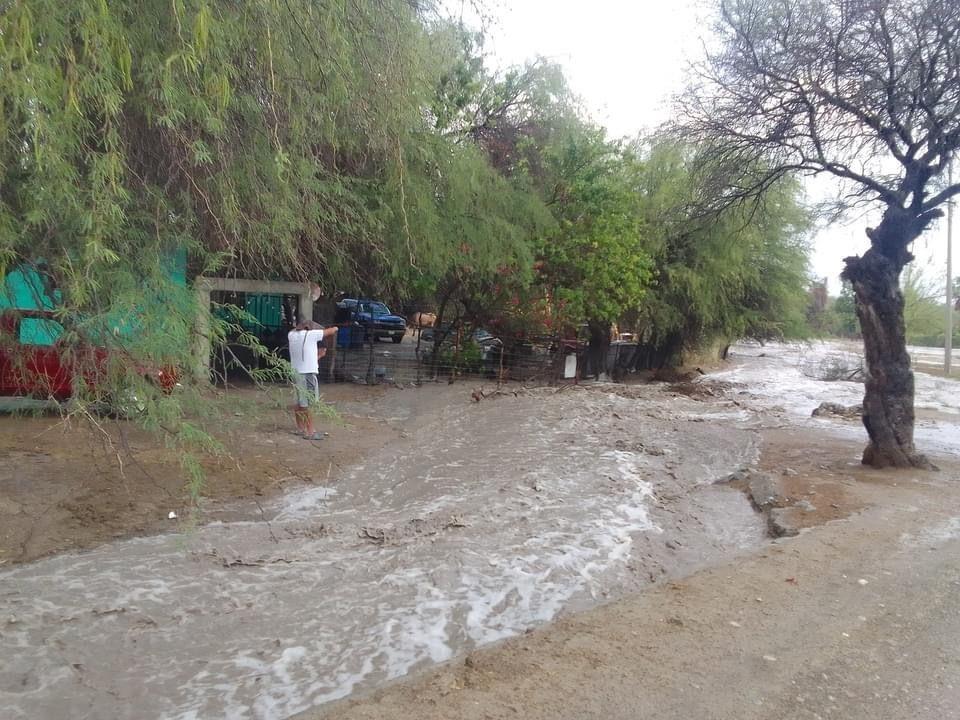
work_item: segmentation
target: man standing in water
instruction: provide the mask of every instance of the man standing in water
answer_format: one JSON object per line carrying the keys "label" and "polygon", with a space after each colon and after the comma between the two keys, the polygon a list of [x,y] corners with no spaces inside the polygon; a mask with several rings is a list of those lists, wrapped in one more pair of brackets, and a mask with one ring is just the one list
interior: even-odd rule
{"label": "man standing in water", "polygon": [[314,430],[311,406],[319,401],[319,385],[318,381],[319,361],[326,353],[326,347],[320,345],[325,339],[337,333],[338,327],[325,328],[311,321],[303,321],[288,333],[288,339],[290,360],[294,373],[294,381],[297,398],[294,413],[298,434],[308,439],[321,441],[323,434]]}

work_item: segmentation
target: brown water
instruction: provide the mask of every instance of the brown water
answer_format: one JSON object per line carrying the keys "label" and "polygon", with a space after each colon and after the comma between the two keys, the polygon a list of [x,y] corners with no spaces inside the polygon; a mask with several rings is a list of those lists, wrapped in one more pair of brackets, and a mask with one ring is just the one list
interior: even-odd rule
{"label": "brown water", "polygon": [[[735,408],[704,405],[651,388],[634,389],[630,398],[599,390],[546,391],[444,407],[409,441],[371,456],[331,487],[310,487],[277,499],[267,510],[268,521],[215,522],[188,534],[124,540],[81,555],[64,555],[0,573],[0,714],[4,719],[119,718],[282,718],[544,623],[564,611],[581,608],[762,542],[763,526],[739,493],[710,483],[756,460],[757,448],[750,415]],[[396,393],[389,402],[400,405],[411,393]]]}

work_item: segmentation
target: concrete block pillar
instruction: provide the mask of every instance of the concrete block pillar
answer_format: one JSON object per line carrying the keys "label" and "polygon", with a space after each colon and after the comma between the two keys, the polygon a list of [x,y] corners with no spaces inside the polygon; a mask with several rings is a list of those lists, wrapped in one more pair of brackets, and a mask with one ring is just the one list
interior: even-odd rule
{"label": "concrete block pillar", "polygon": [[196,277],[195,284],[198,306],[194,366],[195,377],[200,382],[210,382],[210,357],[212,348],[210,336],[210,310],[211,292],[216,291],[240,292],[254,294],[298,295],[298,321],[313,319],[313,294],[315,287],[310,283],[253,280],[238,278]]}

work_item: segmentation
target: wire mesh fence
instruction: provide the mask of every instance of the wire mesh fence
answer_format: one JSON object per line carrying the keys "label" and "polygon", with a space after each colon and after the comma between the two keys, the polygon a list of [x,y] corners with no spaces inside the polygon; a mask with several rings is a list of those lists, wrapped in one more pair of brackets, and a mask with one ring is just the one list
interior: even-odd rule
{"label": "wire mesh fence", "polygon": [[[529,385],[554,385],[592,379],[620,380],[636,370],[643,358],[642,347],[635,342],[614,341],[599,352],[583,340],[556,335],[546,336],[493,334],[483,329],[465,327],[409,329],[400,337],[393,332],[381,333],[354,323],[337,324],[340,330],[336,339],[327,339],[327,356],[320,361],[320,381],[326,383],[347,383],[413,385],[435,382],[455,382],[460,379],[499,383],[520,382]],[[228,343],[229,352],[223,357],[213,357],[211,365],[216,382],[230,382],[247,379],[253,371],[263,371],[270,363],[270,353],[284,360],[288,359],[286,329],[266,328],[260,339],[269,354],[261,356],[242,343]]]}
{"label": "wire mesh fence", "polygon": [[575,340],[566,340],[556,337],[531,337],[527,336],[495,337],[486,333],[440,332],[409,331],[399,344],[367,339],[358,344],[331,345],[321,367],[321,375],[325,382],[353,382],[369,384],[383,383],[405,385],[473,379],[499,383],[517,381],[527,384],[551,384],[576,382],[582,377],[585,358],[585,345]]}

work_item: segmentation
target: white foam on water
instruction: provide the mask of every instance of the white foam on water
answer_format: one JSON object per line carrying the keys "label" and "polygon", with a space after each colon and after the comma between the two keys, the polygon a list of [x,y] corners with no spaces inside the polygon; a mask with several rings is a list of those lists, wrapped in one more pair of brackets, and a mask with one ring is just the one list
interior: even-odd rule
{"label": "white foam on water", "polygon": [[954,415],[960,414],[960,381],[939,377],[926,373],[915,371],[916,407]]}
{"label": "white foam on water", "polygon": [[811,346],[796,344],[777,344],[762,347],[743,345],[736,345],[732,351],[732,358],[749,358],[730,370],[712,374],[711,378],[744,384],[744,391],[757,398],[768,408],[780,408],[796,419],[810,420],[811,412],[823,402],[832,402],[847,405],[857,404],[862,401],[863,384],[849,381],[823,381],[803,373],[828,358],[848,354],[827,344],[819,344]]}
{"label": "white foam on water", "polygon": [[322,486],[318,486],[292,492],[283,498],[283,511],[278,515],[277,520],[286,520],[313,516],[316,512],[318,507],[331,500],[336,496],[337,492],[336,488]]}
{"label": "white foam on water", "polygon": [[[373,685],[547,622],[575,600],[597,596],[624,573],[636,536],[660,531],[649,515],[654,478],[663,476],[667,461],[694,486],[748,463],[757,449],[747,434],[734,431],[709,464],[699,459],[703,447],[686,446],[689,434],[658,434],[659,455],[609,448],[608,435],[617,422],[644,423],[642,402],[590,391],[470,408],[422,431],[430,442],[412,442],[403,454],[375,454],[341,479],[336,488],[316,487],[292,493],[270,504],[271,524],[216,522],[186,537],[164,536],[119,542],[82,555],[66,555],[0,572],[0,704],[11,718],[242,718],[275,720],[350,694],[358,687]],[[377,545],[360,528],[382,529],[386,543]],[[323,533],[303,533],[315,526],[330,529]],[[690,432],[702,431],[704,423],[691,424]]]}
{"label": "white foam on water", "polygon": [[[862,383],[843,381],[823,381],[803,374],[832,358],[844,358],[852,355],[846,343],[821,342],[809,345],[795,344],[779,344],[763,346],[739,345],[734,347],[734,359],[742,360],[735,369],[715,374],[713,378],[744,384],[744,391],[762,406],[772,410],[781,410],[791,417],[791,423],[829,428],[831,432],[866,438],[866,433],[860,423],[840,423],[834,419],[809,417],[813,410],[823,402],[853,405],[862,403],[864,388]],[[960,382],[915,371],[915,407],[952,415],[960,415]],[[960,454],[960,428],[954,421],[922,418],[916,423],[915,440],[918,448],[924,453],[949,455]]]}
{"label": "white foam on water", "polygon": [[916,534],[905,533],[900,539],[903,544],[911,547],[930,546],[938,546],[955,539],[960,538],[960,517],[951,517],[927,528]]}

